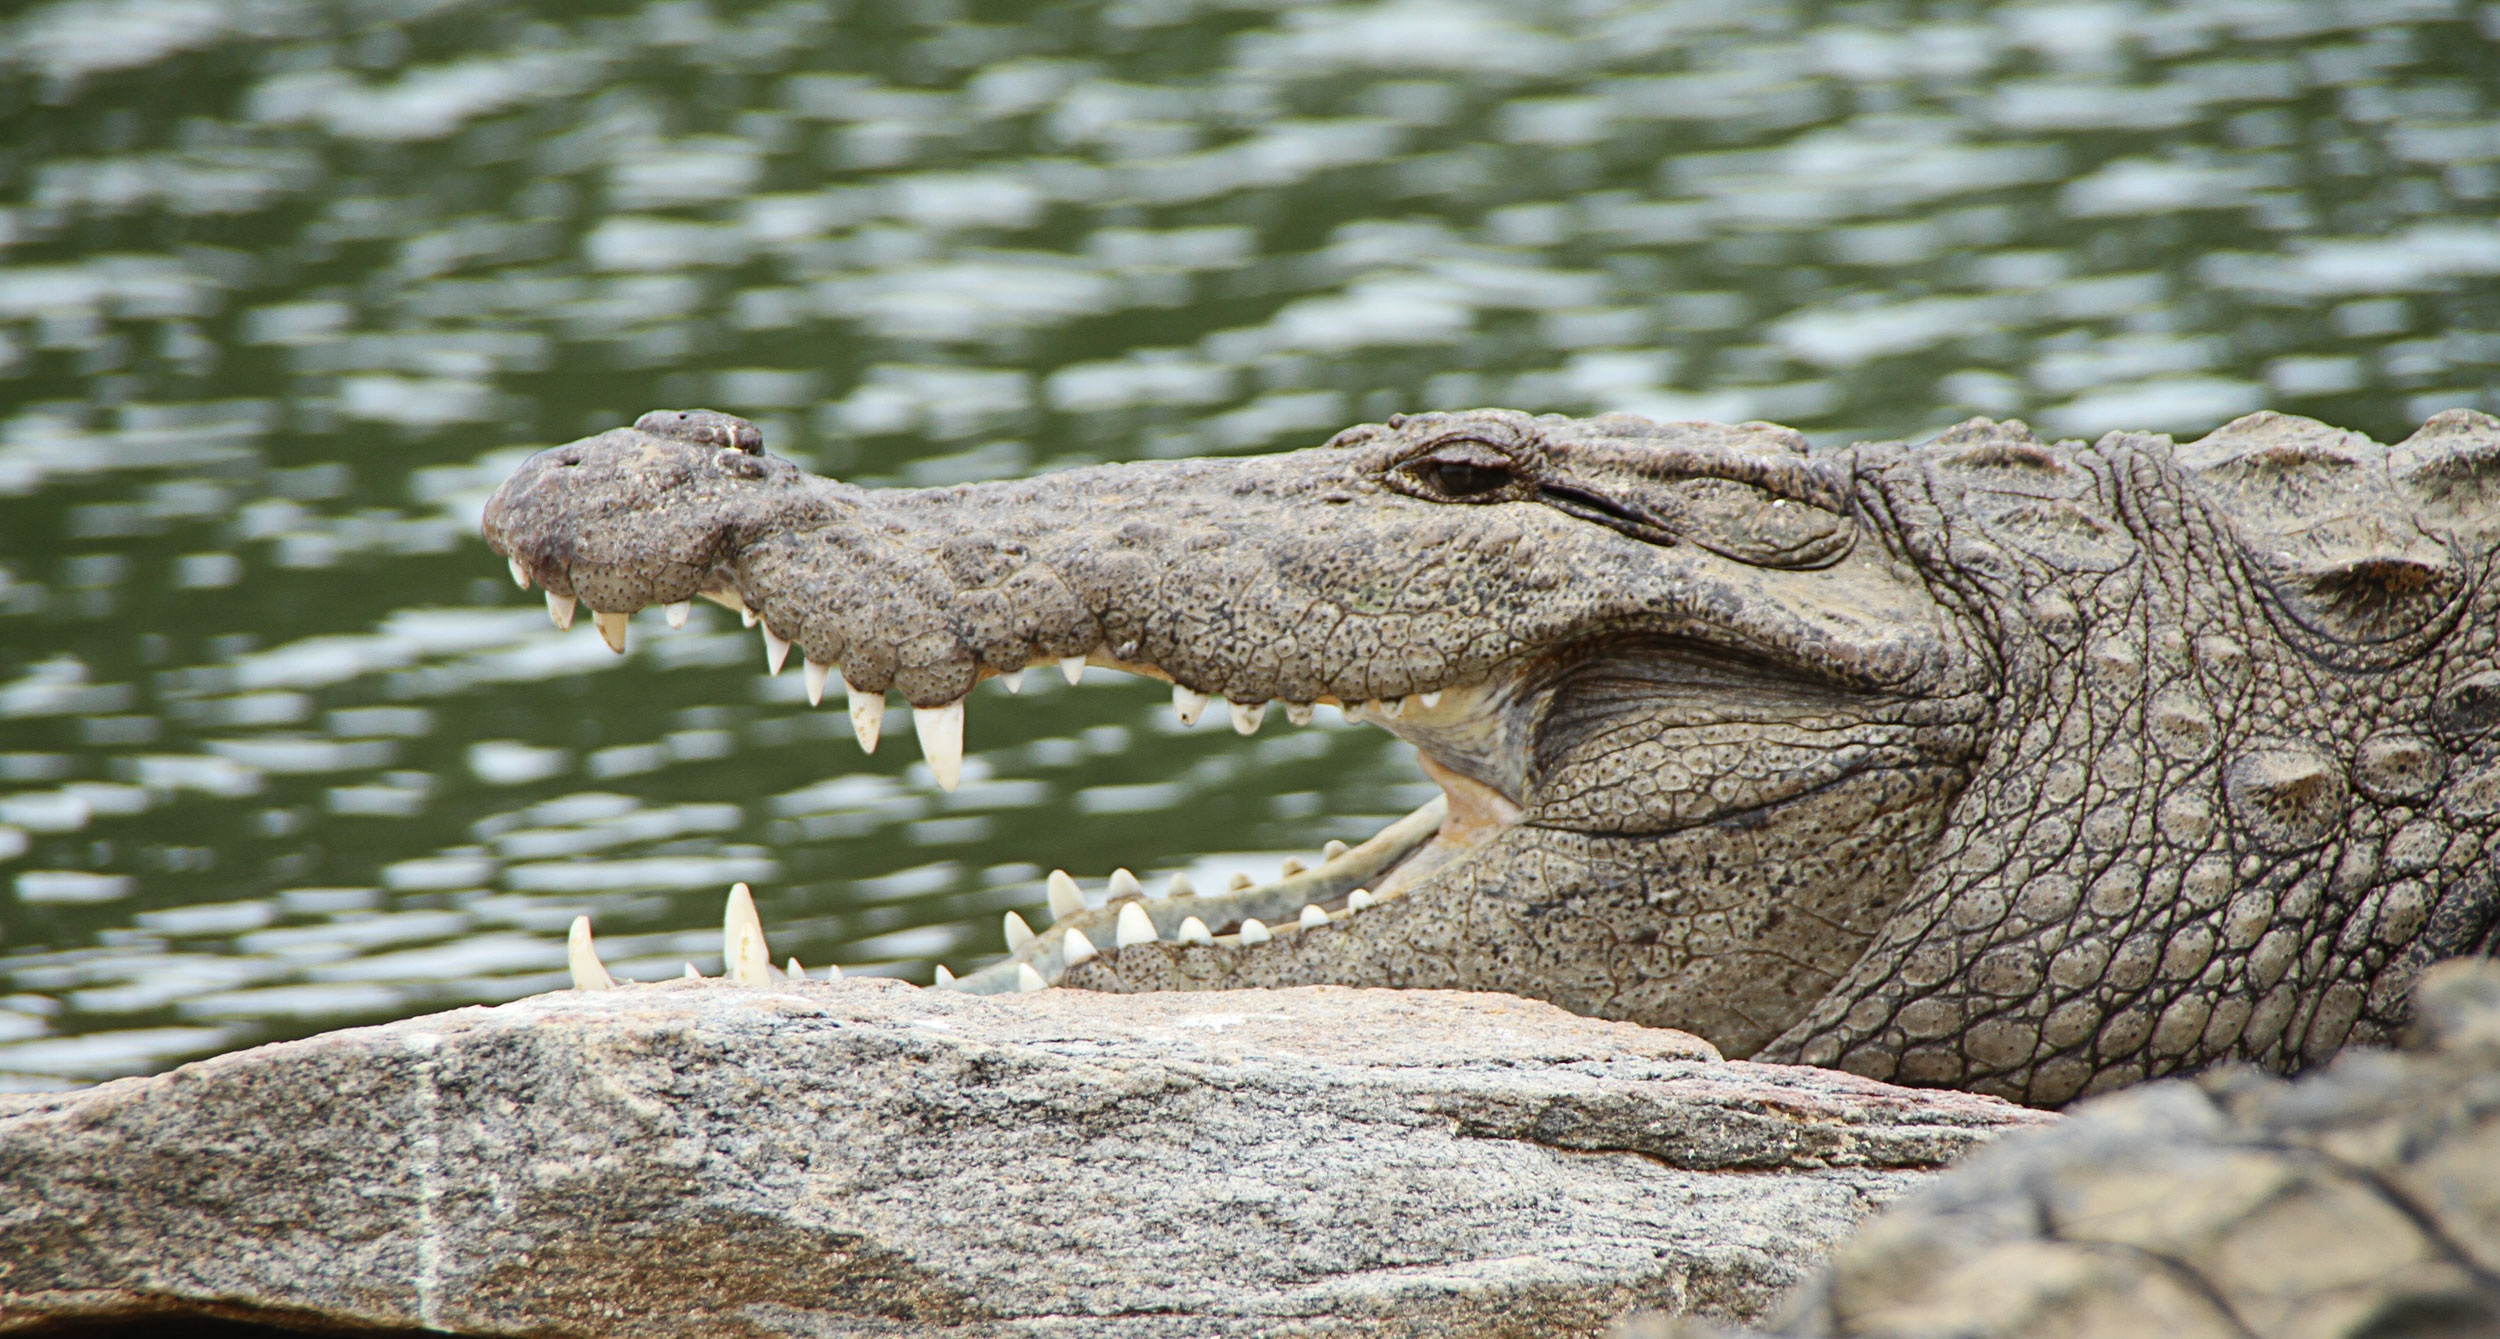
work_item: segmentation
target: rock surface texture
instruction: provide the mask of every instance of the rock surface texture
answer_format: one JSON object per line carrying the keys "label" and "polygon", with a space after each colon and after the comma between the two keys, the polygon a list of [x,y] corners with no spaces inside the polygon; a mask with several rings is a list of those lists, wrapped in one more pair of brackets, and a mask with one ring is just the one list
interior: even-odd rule
{"label": "rock surface texture", "polygon": [[1636,1306],[1757,1319],[1863,1216],[1995,1134],[2056,1119],[1986,1097],[1901,1089],[1841,1073],[1727,1062],[1687,1035],[1586,1019],[1513,997],[1324,988],[1121,997],[1055,991],[991,998],[858,979],[745,988],[714,980],[549,995],[261,1048],[73,1093],[0,1099],[0,1327],[164,1311],[532,1335],[1587,1335]]}
{"label": "rock surface texture", "polygon": [[[1839,1249],[1828,1272],[1802,1293],[1774,1333],[1794,1339],[2461,1339],[2500,1334],[2500,965],[2457,961],[2426,974],[2417,1002],[2424,1048],[2410,1053],[2351,1051],[2321,1072],[2287,1083],[2242,1070],[2156,1084],[2083,1105],[2064,1126],[1982,1151],[1869,1224]],[[1626,1338],[1719,1334],[1703,1324],[1661,1321],[1625,1325]]]}
{"label": "rock surface texture", "polygon": [[1333,984],[1497,990],[1706,1037],[1727,1052],[2049,1104],[2236,1059],[2287,1072],[2402,1034],[2411,984],[2431,961],[2492,951],[2500,915],[2500,419],[2450,410],[2393,446],[2307,419],[2254,413],[2191,443],[2142,432],[2046,443],[2017,422],[1970,421],[1927,441],[1815,450],[1788,428],[1477,411],[1400,416],[1282,456],[1115,465],[956,488],[871,490],[805,475],[728,415],[673,412],[531,457],[487,506],[486,538],[567,622],[582,602],[620,650],[632,611],[708,594],[759,619],[773,663],[797,647],[815,695],[838,666],[868,743],[891,691],[905,698],[941,785],[961,760],[968,692],[985,676],[1091,663],[1170,679],[1185,720],[1223,694],[1239,730],[1325,702],[1410,740],[1446,799],[1323,867],[1263,888],[1101,905],[1054,897],[1055,924],[959,984],[975,991],[1049,981],[1111,991]]}

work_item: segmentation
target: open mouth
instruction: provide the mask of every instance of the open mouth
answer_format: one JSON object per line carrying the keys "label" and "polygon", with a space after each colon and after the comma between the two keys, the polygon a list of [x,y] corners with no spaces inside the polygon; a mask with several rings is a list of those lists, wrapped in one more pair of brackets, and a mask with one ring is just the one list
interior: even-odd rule
{"label": "open mouth", "polygon": [[[1238,734],[1255,734],[1275,705],[1295,724],[1307,724],[1318,706],[1336,707],[1349,720],[1378,725],[1417,745],[1423,772],[1445,792],[1356,845],[1330,841],[1316,867],[1288,860],[1280,877],[1262,885],[1240,874],[1222,891],[1198,891],[1182,874],[1153,889],[1123,870],[1114,873],[1097,904],[1063,871],[1053,871],[1046,884],[1050,923],[1038,932],[1013,910],[1004,915],[1005,958],[958,978],[940,967],[937,985],[984,995],[1046,988],[1105,949],[1162,941],[1185,947],[1248,946],[1327,927],[1389,901],[1520,820],[1519,804],[1474,774],[1498,747],[1512,697],[1509,683],[1486,682],[1350,702],[1325,694],[1307,702],[1223,703]],[[913,707],[915,731],[935,781],[951,792],[960,780],[966,696],[937,707]],[[1087,654],[1035,661],[1025,668],[1057,669],[1074,685],[1088,665],[1171,682],[1158,666],[1120,659],[1106,646]],[[787,666],[791,643],[772,632],[733,588],[699,592],[761,631],[768,672],[778,676]],[[856,739],[871,753],[880,743],[887,696],[859,690],[842,682]],[[574,963],[577,986],[606,982],[582,925],[575,930]],[[1173,682],[1173,707],[1182,724],[1195,724],[1216,700]],[[801,658],[809,703],[820,707],[840,670]],[[596,627],[612,650],[625,650],[628,613],[595,611]],[[551,619],[560,631],[574,622],[576,597],[546,592]],[[663,607],[670,627],[683,627],[690,611],[682,601]],[[533,573],[516,557],[509,568],[517,585],[529,588]],[[1011,692],[1019,690],[1024,669],[1001,675]]]}

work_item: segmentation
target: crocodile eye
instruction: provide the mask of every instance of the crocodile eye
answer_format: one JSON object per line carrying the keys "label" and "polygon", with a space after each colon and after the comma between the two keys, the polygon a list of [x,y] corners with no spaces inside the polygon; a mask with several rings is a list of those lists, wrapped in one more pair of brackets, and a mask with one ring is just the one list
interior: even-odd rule
{"label": "crocodile eye", "polygon": [[1495,495],[1511,491],[1521,478],[1516,463],[1507,455],[1481,443],[1470,441],[1450,443],[1400,464],[1395,474],[1407,492],[1440,500],[1493,500]]}
{"label": "crocodile eye", "polygon": [[1431,480],[1440,492],[1453,497],[1468,497],[1494,491],[1508,485],[1514,477],[1507,469],[1491,468],[1471,463],[1438,461],[1428,465]]}

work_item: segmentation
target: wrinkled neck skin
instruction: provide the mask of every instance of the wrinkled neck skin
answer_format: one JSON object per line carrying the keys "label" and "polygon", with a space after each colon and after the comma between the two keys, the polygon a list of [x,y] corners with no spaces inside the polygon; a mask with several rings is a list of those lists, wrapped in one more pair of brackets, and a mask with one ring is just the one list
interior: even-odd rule
{"label": "wrinkled neck skin", "polygon": [[[1597,1015],[1684,1028],[1742,1055],[1787,1029],[1850,968],[1908,889],[1984,734],[1986,660],[1903,557],[1857,513],[1847,459],[1815,459],[1787,429],[1544,418],[1497,412],[1416,417],[1347,432],[1323,448],[1266,458],[1121,465],[947,489],[867,491],[809,477],[765,455],[660,431],[621,430],[541,454],[489,506],[487,537],[534,581],[606,614],[708,594],[746,610],[815,665],[836,666],[852,694],[899,693],[918,708],[947,709],[984,677],[1080,657],[1253,707],[1331,704],[1413,741],[1448,803],[1433,835],[1362,865],[1365,900],[1323,868],[1307,895],[1330,919],[1305,928],[1270,889],[1191,901],[1213,944],[1114,943],[1108,910],[1085,913],[1021,952],[1055,981],[1111,989],[1322,983],[1503,989]],[[1066,927],[1103,952],[1069,964]],[[1179,899],[1146,908],[1177,925]]]}

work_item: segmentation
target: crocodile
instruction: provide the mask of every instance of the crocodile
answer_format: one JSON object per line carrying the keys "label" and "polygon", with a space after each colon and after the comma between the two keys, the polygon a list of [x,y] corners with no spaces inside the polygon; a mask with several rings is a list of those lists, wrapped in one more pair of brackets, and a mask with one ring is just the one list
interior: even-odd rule
{"label": "crocodile", "polygon": [[1408,740],[1442,796],[1363,843],[1265,886],[1155,896],[1121,875],[1098,906],[1054,876],[1048,930],[1008,917],[1009,956],[956,988],[1194,989],[1326,983],[1495,990],[1706,1037],[1729,1055],[1822,1065],[1910,1084],[1963,1087],[2043,1106],[2230,1059],[2288,1072],[2403,1032],[2411,983],[2436,959],[2490,952],[2500,923],[2500,675],[2500,419],[2448,410],[2393,447],[2308,419],[2258,412],[2186,444],[2145,432],[2049,443],[2018,421],[1970,420],[1927,440],[1817,449],[1788,427],[1478,411],[1400,415],[1276,456],[1117,464],[941,489],[869,489],[805,473],[730,414],[675,410],[531,456],[488,503],[484,536],[563,627],[583,603],[619,650],[632,612],[709,596],[759,624],[772,669],[798,647],[814,702],[838,673],[863,745],[874,747],[892,693],[905,700],[938,783],[954,783],[968,694],[982,678],[1097,665],[1167,680],[1185,720],[1222,695],[1239,730],[1328,705]]}

